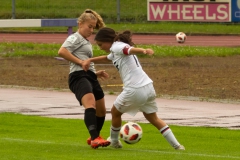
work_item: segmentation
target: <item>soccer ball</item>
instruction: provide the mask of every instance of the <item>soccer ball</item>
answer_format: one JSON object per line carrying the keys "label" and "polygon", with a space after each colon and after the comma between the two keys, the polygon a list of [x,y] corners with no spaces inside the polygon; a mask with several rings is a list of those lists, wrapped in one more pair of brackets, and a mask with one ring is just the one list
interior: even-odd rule
{"label": "soccer ball", "polygon": [[140,141],[142,137],[142,129],[140,125],[136,123],[132,122],[129,122],[125,124],[121,127],[120,134],[120,136],[123,141],[128,144],[134,144]]}
{"label": "soccer ball", "polygon": [[184,43],[186,39],[187,38],[185,33],[181,32],[180,32],[176,34],[176,41],[179,43]]}

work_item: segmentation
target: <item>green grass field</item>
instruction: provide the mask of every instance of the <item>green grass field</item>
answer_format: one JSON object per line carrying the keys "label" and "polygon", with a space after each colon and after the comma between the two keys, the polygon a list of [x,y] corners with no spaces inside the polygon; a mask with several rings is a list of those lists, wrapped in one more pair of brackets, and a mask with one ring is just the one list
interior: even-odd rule
{"label": "green grass field", "polygon": [[[239,55],[240,53],[240,47],[207,47],[184,46],[169,46],[147,45],[138,45],[138,47],[148,48],[152,48],[155,52],[154,56],[151,58],[156,57],[183,57],[204,56],[214,56],[223,57],[228,56]],[[62,44],[49,44],[27,43],[22,43],[6,42],[2,42],[4,43],[0,43],[0,57],[18,57],[25,56],[23,57],[40,56],[46,56],[53,57],[58,56],[57,53],[61,45]],[[100,50],[98,46],[93,44],[93,48],[94,56],[105,55],[106,55],[106,53]],[[139,57],[146,57],[150,58],[149,56],[141,55]]]}
{"label": "green grass field", "polygon": [[[28,116],[19,114],[7,113],[1,113],[0,116],[0,154],[1,160],[46,160],[61,160],[96,159],[113,160],[111,159],[121,160],[125,159],[130,160],[162,159],[169,160],[184,160],[188,159],[201,160],[212,159],[210,160],[229,159],[240,159],[239,145],[240,143],[240,132],[237,130],[232,130],[220,128],[194,127],[174,126],[170,126],[178,140],[186,147],[186,151],[175,151],[152,125],[140,123],[143,130],[143,136],[140,142],[131,146],[123,142],[123,149],[114,149],[110,147],[104,148],[93,149],[86,144],[86,140],[89,136],[85,126],[83,120],[50,118],[35,116]],[[106,121],[102,131],[102,136],[107,138],[109,134],[110,121]]]}

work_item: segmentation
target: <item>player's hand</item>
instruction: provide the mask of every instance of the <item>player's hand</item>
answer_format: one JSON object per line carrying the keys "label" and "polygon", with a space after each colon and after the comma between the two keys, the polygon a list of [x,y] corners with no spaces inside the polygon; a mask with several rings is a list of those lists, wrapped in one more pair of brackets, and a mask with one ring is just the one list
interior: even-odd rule
{"label": "player's hand", "polygon": [[100,70],[96,72],[97,77],[102,79],[103,80],[110,78],[109,77],[109,75],[104,71],[106,70]]}
{"label": "player's hand", "polygon": [[81,66],[85,72],[86,71],[89,69],[91,61],[88,59],[81,62]]}
{"label": "player's hand", "polygon": [[155,52],[151,49],[145,49],[145,50],[144,54],[151,55],[155,54],[153,53]]}

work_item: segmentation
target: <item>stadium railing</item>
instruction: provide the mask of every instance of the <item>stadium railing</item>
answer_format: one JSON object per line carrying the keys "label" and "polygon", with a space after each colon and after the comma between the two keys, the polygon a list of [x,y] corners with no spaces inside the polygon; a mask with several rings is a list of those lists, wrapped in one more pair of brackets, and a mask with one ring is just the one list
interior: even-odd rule
{"label": "stadium railing", "polygon": [[73,30],[72,32],[73,27],[77,26],[77,19],[1,19],[0,22],[0,28],[20,27],[68,27],[68,35],[72,34]]}

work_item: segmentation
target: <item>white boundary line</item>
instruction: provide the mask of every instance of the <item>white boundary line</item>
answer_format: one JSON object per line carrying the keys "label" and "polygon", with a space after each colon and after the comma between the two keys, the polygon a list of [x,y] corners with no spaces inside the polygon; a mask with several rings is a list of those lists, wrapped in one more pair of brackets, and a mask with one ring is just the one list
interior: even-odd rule
{"label": "white boundary line", "polygon": [[[171,154],[180,155],[196,156],[199,157],[206,157],[221,158],[238,159],[240,159],[240,157],[236,156],[229,156],[208,154],[189,153],[183,153],[186,151],[176,152],[178,151],[173,152],[169,151],[170,152],[165,151],[153,150],[131,149],[120,149],[122,150],[131,151],[144,152],[155,153],[168,154],[173,155]],[[50,144],[66,145],[79,146],[85,146],[78,143],[70,143],[72,144],[64,143],[59,143],[48,141],[43,141],[27,140],[23,139],[7,138],[1,138],[0,140],[12,141],[25,142],[33,143]]]}

